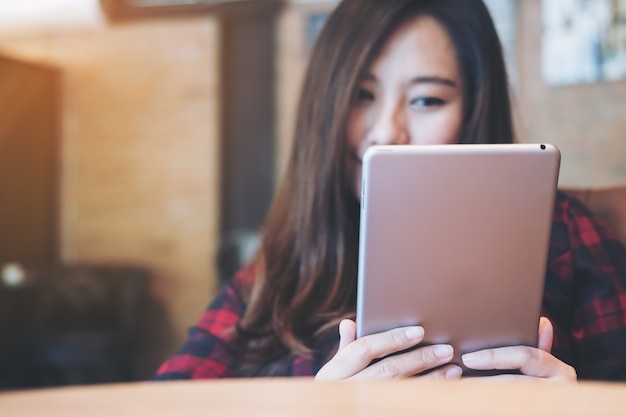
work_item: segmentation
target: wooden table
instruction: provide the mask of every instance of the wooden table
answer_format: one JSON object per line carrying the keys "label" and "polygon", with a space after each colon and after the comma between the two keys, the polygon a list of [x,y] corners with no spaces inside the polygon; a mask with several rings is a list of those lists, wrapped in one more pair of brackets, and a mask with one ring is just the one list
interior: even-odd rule
{"label": "wooden table", "polygon": [[186,417],[199,416],[245,416],[298,417],[316,416],[393,417],[418,416],[626,416],[626,384],[592,383],[498,383],[464,379],[456,382],[412,380],[384,382],[342,382],[322,383],[304,379],[271,379],[173,382],[151,382],[10,392],[0,393],[0,417],[47,416],[71,417],[178,416]]}

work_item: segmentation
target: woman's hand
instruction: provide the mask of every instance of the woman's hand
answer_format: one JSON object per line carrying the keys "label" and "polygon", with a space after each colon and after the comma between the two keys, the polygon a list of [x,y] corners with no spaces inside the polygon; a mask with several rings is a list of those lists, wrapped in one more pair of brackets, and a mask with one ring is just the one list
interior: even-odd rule
{"label": "woman's hand", "polygon": [[[462,373],[461,368],[455,365],[441,366],[450,362],[453,356],[452,345],[435,345],[418,348],[391,356],[388,355],[406,350],[416,345],[422,341],[424,334],[424,328],[417,326],[398,328],[386,332],[365,336],[356,340],[356,324],[350,320],[343,320],[339,326],[340,339],[338,351],[331,360],[324,365],[316,375],[316,380],[369,379],[385,379],[409,377],[442,365],[425,376],[433,378],[458,379]],[[381,360],[372,364],[377,359]]]}
{"label": "woman's hand", "polygon": [[463,364],[469,368],[479,370],[519,370],[523,375],[500,375],[489,378],[502,379],[539,378],[566,381],[576,381],[577,377],[576,372],[573,368],[550,354],[553,338],[553,326],[547,318],[541,316],[539,327],[538,348],[523,346],[517,346],[487,349],[462,355]]}

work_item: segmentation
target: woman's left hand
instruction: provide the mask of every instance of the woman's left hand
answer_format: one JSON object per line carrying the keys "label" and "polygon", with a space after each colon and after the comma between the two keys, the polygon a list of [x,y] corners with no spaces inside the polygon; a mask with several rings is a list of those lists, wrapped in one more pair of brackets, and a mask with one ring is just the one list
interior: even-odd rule
{"label": "woman's left hand", "polygon": [[462,356],[463,364],[469,368],[477,370],[519,370],[522,375],[500,375],[489,378],[502,379],[539,378],[564,381],[576,381],[577,377],[575,369],[552,355],[551,350],[553,338],[553,327],[550,321],[545,317],[541,317],[539,327],[538,347],[516,346],[487,349],[466,354]]}

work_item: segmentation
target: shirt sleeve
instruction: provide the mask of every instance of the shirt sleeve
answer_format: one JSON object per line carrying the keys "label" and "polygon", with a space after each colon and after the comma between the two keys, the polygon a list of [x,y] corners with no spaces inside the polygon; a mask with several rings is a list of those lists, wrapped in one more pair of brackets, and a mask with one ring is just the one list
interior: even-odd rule
{"label": "shirt sleeve", "polygon": [[561,196],[557,203],[552,233],[551,248],[544,298],[544,311],[555,325],[555,336],[553,354],[576,368],[579,379],[626,380],[626,251],[617,239],[578,201]]}
{"label": "shirt sleeve", "polygon": [[207,379],[233,376],[235,361],[234,352],[228,347],[234,336],[234,326],[245,310],[245,305],[241,293],[243,282],[246,281],[245,272],[241,271],[229,284],[224,287],[202,315],[198,323],[189,329],[188,339],[177,353],[160,366],[152,380],[195,379]]}

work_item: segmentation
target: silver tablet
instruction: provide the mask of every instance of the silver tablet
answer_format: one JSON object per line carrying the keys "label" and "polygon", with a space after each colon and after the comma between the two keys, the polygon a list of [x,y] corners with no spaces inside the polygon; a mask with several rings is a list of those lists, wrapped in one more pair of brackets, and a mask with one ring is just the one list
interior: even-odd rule
{"label": "silver tablet", "polygon": [[520,344],[536,346],[560,159],[559,149],[547,144],[502,144],[486,145],[374,146],[363,157],[357,311],[357,338],[401,326],[421,324],[425,329],[425,344],[450,343],[456,348],[454,362],[460,364],[460,354],[486,348]]}

